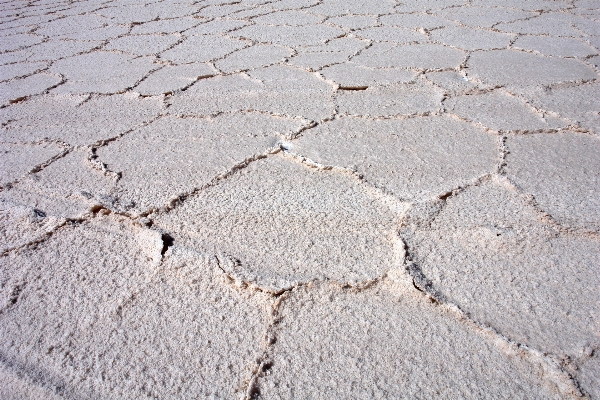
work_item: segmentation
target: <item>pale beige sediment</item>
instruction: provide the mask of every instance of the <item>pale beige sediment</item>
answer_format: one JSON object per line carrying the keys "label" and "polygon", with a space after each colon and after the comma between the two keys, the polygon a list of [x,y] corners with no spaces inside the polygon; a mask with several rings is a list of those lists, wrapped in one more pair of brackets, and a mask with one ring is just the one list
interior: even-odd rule
{"label": "pale beige sediment", "polygon": [[406,240],[409,256],[440,296],[450,302],[457,305],[473,319],[486,326],[491,326],[505,336],[543,352],[547,352],[560,357],[578,357],[598,345],[598,305],[600,300],[595,289],[600,282],[597,260],[600,254],[600,242],[597,236],[560,230],[548,221],[532,206],[527,196],[520,194],[505,180],[498,178],[466,189],[449,198],[439,213],[416,224],[407,224],[400,235]]}
{"label": "pale beige sediment", "polygon": [[[316,279],[354,284],[378,278],[387,271],[403,264],[404,248],[397,234],[397,228],[407,205],[393,200],[388,196],[363,184],[353,175],[304,165],[289,157],[274,155],[254,162],[227,179],[192,196],[171,212],[154,218],[156,227],[171,233],[188,246],[201,248],[218,256],[222,268],[237,280],[248,282],[276,293]],[[320,196],[325,191],[332,196]]]}
{"label": "pale beige sediment", "polygon": [[405,283],[385,282],[359,292],[333,285],[311,285],[290,292],[280,310],[280,321],[275,330],[277,337],[270,354],[273,363],[258,382],[256,390],[264,398],[291,398],[297,396],[323,399],[333,397],[358,398],[417,397],[442,397],[481,398],[491,393],[500,398],[523,398],[530,397],[559,398],[550,388],[539,383],[542,370],[523,364],[518,355],[505,353],[490,341],[482,340],[474,327],[462,323],[445,307],[433,304],[424,296]]}
{"label": "pale beige sediment", "polygon": [[[12,378],[1,386],[12,385],[11,395],[18,396],[49,390],[63,397],[117,397],[128,398],[144,396],[167,397],[207,396],[232,398],[239,395],[251,374],[254,361],[260,354],[261,343],[270,317],[271,300],[263,294],[240,291],[231,285],[211,258],[190,250],[174,248],[162,257],[163,240],[157,232],[135,226],[126,219],[109,216],[97,216],[86,222],[70,224],[55,232],[50,239],[42,244],[3,256],[1,328],[2,363]],[[13,376],[20,373],[34,382],[19,381]],[[211,350],[198,353],[199,348]]]}
{"label": "pale beige sediment", "polygon": [[29,0],[0,3],[0,398],[418,398],[596,398],[600,397],[598,276],[600,214],[598,174],[600,11],[595,0],[423,0],[416,2],[349,0],[259,0],[180,2],[123,0],[78,2]]}

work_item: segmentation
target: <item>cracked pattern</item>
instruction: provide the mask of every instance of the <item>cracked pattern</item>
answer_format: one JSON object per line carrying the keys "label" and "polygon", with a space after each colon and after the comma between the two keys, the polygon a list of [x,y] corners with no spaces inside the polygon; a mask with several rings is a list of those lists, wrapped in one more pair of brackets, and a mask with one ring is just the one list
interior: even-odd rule
{"label": "cracked pattern", "polygon": [[[600,143],[596,138],[588,135],[572,133],[568,135],[558,133],[549,135],[511,136],[507,141],[508,154],[506,158],[507,164],[506,169],[507,177],[526,192],[534,196],[538,205],[555,219],[566,226],[583,227],[597,232],[600,231],[600,177],[596,174],[588,172],[600,169]],[[542,181],[539,176],[545,176]]]}
{"label": "cracked pattern", "polygon": [[[530,109],[525,102],[518,98],[505,93],[499,90],[495,90],[484,94],[459,96],[453,98],[445,102],[448,111],[452,112],[463,118],[480,124],[496,131],[507,132],[523,132],[541,130],[548,130],[566,127],[568,123],[552,116],[537,112],[535,109]],[[507,109],[514,110],[509,114],[505,113]]]}
{"label": "cracked pattern", "polygon": [[497,153],[493,149],[497,140],[494,136],[464,122],[445,116],[434,116],[425,118],[416,117],[404,120],[391,119],[370,121],[358,118],[341,118],[305,132],[296,142],[292,151],[305,155],[315,162],[325,165],[337,165],[356,171],[367,181],[389,192],[400,198],[412,201],[423,200],[443,194],[455,187],[463,185],[480,176],[495,171],[497,162]]}
{"label": "cracked pattern", "polygon": [[[279,292],[315,279],[354,284],[380,276],[387,270],[402,266],[404,257],[404,248],[395,231],[406,205],[395,201],[359,182],[355,177],[343,175],[329,169],[320,170],[313,167],[300,165],[279,155],[257,161],[219,185],[207,189],[187,199],[184,204],[165,216],[158,216],[155,221],[157,227],[177,235],[185,243],[219,252],[222,268],[239,280],[253,283],[272,292]],[[324,191],[331,193],[331,197],[319,196]]]}
{"label": "cracked pattern", "polygon": [[[89,221],[67,226],[37,249],[5,256],[3,261],[2,360],[4,365],[15,372],[36,368],[40,373],[32,378],[47,384],[57,383],[57,392],[64,397],[103,397],[110,396],[129,397],[141,394],[158,397],[197,395],[221,397],[232,397],[243,387],[243,380],[250,377],[252,362],[261,352],[253,344],[261,341],[264,325],[268,322],[270,299],[263,294],[248,294],[223,283],[224,278],[215,269],[214,261],[185,249],[171,249],[165,256],[160,271],[162,240],[157,232],[133,226],[130,221],[108,216],[99,216]],[[75,297],[77,305],[70,305],[66,314],[60,312],[61,304]],[[176,330],[178,334],[165,342],[164,335]],[[67,246],[73,245],[83,251],[61,251]],[[203,355],[194,351],[197,347],[211,349]],[[29,357],[23,357],[24,348],[34,348]],[[73,331],[62,331],[61,326],[73,326]],[[84,377],[90,373],[95,377],[91,380]],[[227,332],[226,340],[220,333]],[[148,366],[140,369],[141,362]],[[219,353],[218,359],[210,356]]]}
{"label": "cracked pattern", "polygon": [[[537,368],[522,364],[516,368],[512,362],[519,355],[500,350],[477,334],[477,330],[467,324],[463,324],[451,315],[451,311],[431,304],[428,300],[415,294],[410,285],[387,281],[359,293],[331,285],[319,285],[300,288],[290,293],[280,311],[281,316],[276,328],[278,340],[273,346],[271,356],[274,362],[261,381],[260,394],[265,398],[293,398],[297,392],[316,398],[341,395],[346,398],[429,397],[485,397],[490,390],[499,398],[558,397],[538,381],[541,373]],[[473,383],[485,378],[487,385],[484,390]],[[343,378],[338,372],[344,371]]]}
{"label": "cracked pattern", "polygon": [[[208,184],[217,176],[226,174],[240,163],[263,153],[268,149],[277,148],[278,143],[293,135],[303,127],[302,121],[259,114],[223,114],[211,119],[166,117],[156,121],[127,135],[123,140],[118,140],[98,149],[97,154],[100,160],[112,171],[118,173],[119,179],[113,192],[116,199],[126,199],[132,210],[142,213],[161,208],[178,199],[177,195],[191,193],[196,189]],[[243,130],[248,123],[261,127],[250,132]],[[147,159],[146,154],[154,154],[152,161]]]}
{"label": "cracked pattern", "polygon": [[600,88],[600,9],[597,0],[179,0],[0,0],[0,398],[396,398],[413,397],[596,398],[600,397],[598,279],[600,219]]}
{"label": "cracked pattern", "polygon": [[401,235],[406,240],[410,258],[420,269],[439,298],[456,304],[473,319],[486,326],[492,326],[505,336],[536,349],[541,349],[562,358],[575,360],[593,348],[598,348],[598,316],[600,299],[595,288],[600,282],[597,261],[600,254],[600,242],[597,234],[577,234],[549,223],[540,216],[530,198],[521,194],[504,179],[498,178],[468,188],[448,198],[442,210],[433,216],[429,215],[416,223],[408,223]]}
{"label": "cracked pattern", "polygon": [[50,95],[43,96],[0,110],[0,116],[2,123],[2,140],[11,142],[20,141],[34,142],[46,139],[62,141],[75,146],[83,146],[105,141],[115,138],[143,123],[150,121],[159,114],[162,108],[162,103],[159,99],[143,98],[129,94],[115,95],[92,97],[84,96]]}

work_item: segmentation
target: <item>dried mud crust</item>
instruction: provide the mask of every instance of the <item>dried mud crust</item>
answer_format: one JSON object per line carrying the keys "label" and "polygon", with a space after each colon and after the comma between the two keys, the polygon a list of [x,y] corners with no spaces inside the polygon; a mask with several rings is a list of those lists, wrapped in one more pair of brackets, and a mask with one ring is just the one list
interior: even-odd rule
{"label": "dried mud crust", "polygon": [[592,0],[441,0],[399,1],[277,0],[189,1],[143,0],[35,1],[1,0],[0,11],[0,398],[403,398],[407,397],[600,398],[599,333],[600,187],[600,5]]}

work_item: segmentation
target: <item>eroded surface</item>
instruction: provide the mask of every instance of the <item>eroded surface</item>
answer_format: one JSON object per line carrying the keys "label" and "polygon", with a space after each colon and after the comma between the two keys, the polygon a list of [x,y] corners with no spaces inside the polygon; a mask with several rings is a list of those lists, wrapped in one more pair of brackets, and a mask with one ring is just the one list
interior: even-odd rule
{"label": "eroded surface", "polygon": [[412,261],[422,274],[420,284],[457,305],[479,323],[493,327],[505,336],[534,348],[543,349],[561,357],[575,359],[598,345],[598,316],[600,299],[595,288],[600,282],[597,260],[600,255],[600,244],[597,234],[579,234],[558,228],[537,211],[528,197],[521,194],[502,177],[468,188],[449,198],[438,214],[422,216],[416,223],[408,223],[402,234],[406,241]]}
{"label": "eroded surface", "polygon": [[[195,395],[233,397],[250,377],[253,360],[260,355],[260,343],[269,319],[270,299],[259,293],[253,295],[230,286],[214,260],[186,249],[173,249],[162,259],[163,242],[159,233],[135,226],[128,220],[105,215],[80,224],[71,224],[60,229],[45,243],[3,256],[2,267],[2,360],[5,368],[14,373],[29,374],[39,386],[55,385],[55,392],[64,397],[99,397],[180,396]],[[211,349],[205,353],[194,352],[198,348]],[[95,378],[85,378],[91,373]],[[67,245],[72,251],[64,251]]]}
{"label": "eroded surface", "polygon": [[[281,309],[281,319],[275,330],[279,340],[274,344],[271,356],[274,363],[260,383],[259,392],[266,398],[291,398],[297,393],[319,398],[340,395],[347,398],[410,397],[485,397],[488,390],[501,397],[555,397],[551,389],[540,385],[541,370],[523,363],[519,369],[519,355],[498,349],[473,327],[462,323],[448,310],[432,304],[407,284],[386,282],[358,293],[333,286],[309,286],[290,293]],[[480,390],[485,380],[485,391]]]}
{"label": "eroded surface", "polygon": [[599,398],[599,236],[600,232],[600,90],[597,83],[600,57],[600,8],[595,0],[423,0],[418,2],[311,0],[164,1],[159,0],[9,1],[0,2],[0,354],[0,398],[399,398],[410,397]]}
{"label": "eroded surface", "polygon": [[[404,260],[404,247],[395,230],[407,206],[360,182],[354,175],[299,164],[286,157],[275,155],[254,162],[222,183],[189,197],[183,204],[167,215],[155,218],[155,227],[173,233],[189,246],[205,248],[218,254],[222,268],[236,279],[254,283],[275,293],[313,280],[333,280],[344,283],[355,283],[375,279],[390,269],[400,267]],[[322,192],[331,193],[331,197],[320,196]]]}

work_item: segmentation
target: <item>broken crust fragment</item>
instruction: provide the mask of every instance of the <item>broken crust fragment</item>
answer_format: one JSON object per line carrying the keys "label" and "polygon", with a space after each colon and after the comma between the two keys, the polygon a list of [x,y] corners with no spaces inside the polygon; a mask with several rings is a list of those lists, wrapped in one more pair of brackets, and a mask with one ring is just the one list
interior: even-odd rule
{"label": "broken crust fragment", "polygon": [[497,138],[484,130],[449,116],[431,116],[406,119],[370,120],[351,117],[341,117],[306,131],[294,143],[294,151],[322,165],[334,165],[354,170],[372,185],[383,189],[406,201],[421,201],[439,196],[494,171],[497,163]]}
{"label": "broken crust fragment", "polygon": [[3,306],[0,312],[0,350],[3,364],[9,366],[24,378],[12,386],[20,397],[43,390],[67,398],[101,398],[117,396],[121,398],[199,396],[229,398],[239,397],[251,377],[252,369],[262,352],[262,341],[271,316],[272,305],[269,296],[253,291],[241,291],[234,287],[216,266],[214,258],[174,245],[162,256],[163,243],[160,233],[133,225],[129,219],[100,213],[88,221],[67,224],[39,245],[11,252],[0,258]]}
{"label": "broken crust fragment", "polygon": [[397,234],[401,218],[407,206],[362,182],[349,171],[314,168],[294,158],[276,154],[256,161],[217,184],[199,191],[169,213],[153,216],[155,227],[168,232],[187,246],[218,255],[221,268],[236,280],[252,284],[270,292],[279,293],[298,284],[318,280],[333,280],[344,284],[359,285],[384,275],[388,270],[402,266],[404,258],[404,247]]}
{"label": "broken crust fragment", "polygon": [[[98,159],[112,170],[120,173],[120,178],[111,193],[124,204],[131,202],[132,206],[127,211],[131,214],[140,214],[151,211],[171,207],[173,202],[181,196],[185,196],[219,180],[241,166],[263,156],[277,147],[279,142],[291,137],[308,122],[304,120],[270,116],[259,113],[229,113],[210,118],[182,118],[174,116],[163,117],[148,125],[138,129],[104,147],[98,148]],[[152,158],[148,159],[148,154],[153,154]]]}
{"label": "broken crust fragment", "polygon": [[[600,255],[600,241],[597,235],[557,229],[554,225],[547,223],[531,204],[528,196],[519,194],[505,179],[496,178],[479,185],[472,186],[447,198],[446,203],[436,215],[422,219],[420,223],[408,224],[401,232],[412,261],[423,275],[420,279],[435,296],[457,306],[478,324],[489,327],[510,340],[564,362],[577,379],[579,375],[577,359],[599,344],[597,333],[600,327],[600,298],[596,289],[600,284],[600,274],[596,265]],[[583,391],[588,390],[583,383]]]}
{"label": "broken crust fragment", "polygon": [[543,372],[540,367],[528,363],[517,353],[506,352],[471,325],[458,319],[456,315],[443,306],[436,305],[403,280],[396,282],[386,279],[364,290],[345,289],[333,284],[317,283],[296,289],[287,294],[279,310],[280,319],[273,333],[277,339],[269,353],[271,366],[257,381],[255,392],[260,392],[261,398],[346,398],[351,399],[374,398],[481,398],[490,395],[505,398],[561,398],[552,385],[544,383]]}

